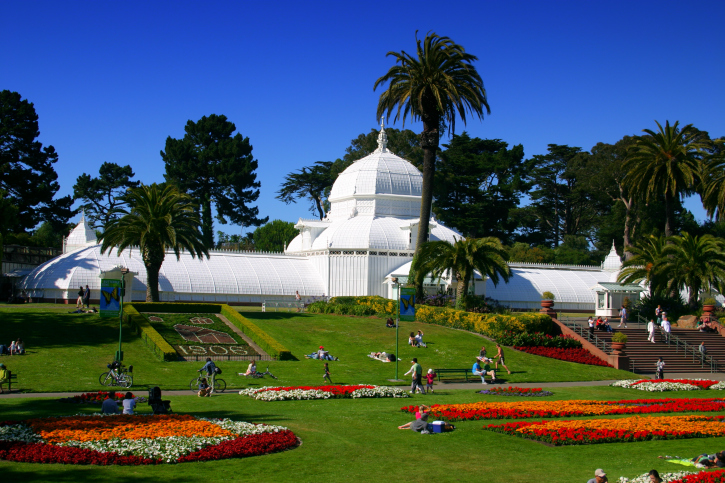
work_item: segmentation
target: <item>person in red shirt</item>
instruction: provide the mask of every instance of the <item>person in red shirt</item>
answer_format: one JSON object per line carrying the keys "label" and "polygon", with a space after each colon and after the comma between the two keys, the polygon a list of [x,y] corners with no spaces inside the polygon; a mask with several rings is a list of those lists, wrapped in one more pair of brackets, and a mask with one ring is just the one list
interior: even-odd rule
{"label": "person in red shirt", "polygon": [[425,377],[427,382],[426,387],[426,392],[434,392],[433,389],[433,383],[435,378],[435,374],[433,370],[434,369],[429,369]]}

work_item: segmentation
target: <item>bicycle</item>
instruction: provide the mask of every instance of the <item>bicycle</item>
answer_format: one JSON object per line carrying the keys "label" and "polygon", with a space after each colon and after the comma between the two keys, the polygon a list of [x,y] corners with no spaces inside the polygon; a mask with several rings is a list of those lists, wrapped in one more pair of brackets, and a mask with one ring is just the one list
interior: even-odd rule
{"label": "bicycle", "polygon": [[[209,379],[209,375],[201,374],[190,381],[189,388],[192,392],[196,393],[200,390],[198,387],[202,379]],[[226,382],[222,379],[218,378],[214,378],[213,385],[213,391],[223,393],[226,389]]]}
{"label": "bicycle", "polygon": [[265,372],[261,372],[257,371],[257,372],[251,374],[239,373],[239,375],[246,377],[250,376],[256,379],[257,378],[262,378],[266,375],[267,375],[276,380],[278,379],[277,377],[272,374],[269,370],[269,366],[267,366],[267,368]]}
{"label": "bicycle", "polygon": [[110,371],[102,373],[99,377],[99,383],[104,386],[120,386],[126,388],[130,388],[133,384],[133,375],[132,377],[133,366],[129,366],[127,371],[120,362],[115,362],[106,366]]}

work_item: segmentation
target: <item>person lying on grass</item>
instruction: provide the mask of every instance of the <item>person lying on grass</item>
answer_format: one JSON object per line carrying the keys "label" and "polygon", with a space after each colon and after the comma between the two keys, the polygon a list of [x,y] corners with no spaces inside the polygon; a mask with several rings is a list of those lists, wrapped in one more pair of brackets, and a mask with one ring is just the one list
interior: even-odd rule
{"label": "person lying on grass", "polygon": [[428,417],[430,413],[430,407],[424,405],[420,405],[417,413],[416,411],[416,420],[405,424],[398,427],[398,429],[410,429],[414,431],[419,432],[427,429],[427,423]]}
{"label": "person lying on grass", "polygon": [[395,356],[386,352],[372,352],[367,356],[373,359],[378,360],[382,362],[391,362],[395,361]]}
{"label": "person lying on grass", "polygon": [[693,466],[706,468],[721,467],[725,467],[725,451],[713,454],[700,454],[691,459],[682,458],[677,456],[659,456],[658,458],[672,462],[676,462],[680,464],[685,464],[689,463]]}
{"label": "person lying on grass", "polygon": [[318,359],[323,360],[338,361],[339,359],[338,357],[334,357],[330,355],[328,351],[324,350],[324,346],[320,346],[318,351],[316,353],[305,355],[306,358],[311,359]]}

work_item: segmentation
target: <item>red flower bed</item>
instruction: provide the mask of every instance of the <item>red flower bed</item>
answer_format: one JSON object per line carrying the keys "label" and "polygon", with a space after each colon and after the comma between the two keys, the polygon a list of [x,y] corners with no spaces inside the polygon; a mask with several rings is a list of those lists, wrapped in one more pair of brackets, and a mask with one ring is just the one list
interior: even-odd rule
{"label": "red flower bed", "polygon": [[677,383],[688,384],[700,387],[703,389],[707,389],[711,386],[716,384],[720,381],[710,380],[704,380],[682,379],[643,379],[645,380],[640,380],[632,384],[632,387],[642,383],[666,383],[664,382]]}
{"label": "red flower bed", "polygon": [[[125,398],[125,393],[104,391],[95,392],[85,393],[67,398],[62,398],[60,402],[83,403],[101,403],[109,397],[115,400],[120,400]],[[137,397],[133,393],[132,397]]]}
{"label": "red flower bed", "polygon": [[610,367],[614,367],[606,362],[594,356],[587,350],[583,348],[563,348],[536,346],[529,347],[515,346],[514,349],[527,353],[556,359],[571,362],[583,364]]}
{"label": "red flower bed", "polygon": [[669,483],[725,483],[725,470],[717,470],[715,471],[703,471],[696,474],[686,476],[681,479],[673,480]]}
{"label": "red flower bed", "polygon": [[356,390],[364,388],[368,389],[372,389],[376,386],[368,385],[351,385],[347,386],[335,385],[331,385],[327,386],[301,386],[281,387],[261,389],[256,392],[279,391],[306,390],[318,390],[330,393],[334,395],[348,395]]}
{"label": "red flower bed", "polygon": [[[725,400],[717,398],[687,399],[673,399],[641,399],[635,400],[601,401],[576,400],[560,401],[483,402],[467,404],[447,405],[435,404],[431,406],[431,417],[453,421],[491,419],[554,418],[558,417],[606,415],[666,413],[685,412],[715,412],[725,410]],[[400,409],[413,414],[418,410],[416,406],[408,406]]]}
{"label": "red flower bed", "polygon": [[266,433],[238,438],[233,440],[224,441],[216,445],[207,447],[195,452],[179,458],[178,462],[182,462],[205,461],[253,456],[276,452],[291,448],[297,445],[297,439],[292,431],[287,430],[274,433]]}
{"label": "red flower bed", "polygon": [[510,386],[506,388],[502,387],[495,387],[487,389],[488,393],[493,394],[518,394],[537,393],[542,392],[542,388],[523,388],[514,386]]}

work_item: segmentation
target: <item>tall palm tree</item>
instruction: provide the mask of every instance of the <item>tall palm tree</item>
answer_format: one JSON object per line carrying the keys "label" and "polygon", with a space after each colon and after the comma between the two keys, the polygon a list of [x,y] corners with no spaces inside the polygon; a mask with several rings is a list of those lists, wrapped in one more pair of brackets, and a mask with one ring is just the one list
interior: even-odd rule
{"label": "tall palm tree", "polygon": [[[721,153],[711,158],[709,163],[707,163],[703,180],[703,205],[707,210],[708,216],[713,217],[719,220],[725,220],[725,153]],[[718,140],[721,146],[722,141]]]}
{"label": "tall palm tree", "polygon": [[647,135],[639,138],[625,165],[627,172],[625,184],[634,194],[648,202],[663,195],[666,213],[665,236],[673,236],[675,200],[691,191],[696,182],[703,141],[699,131],[689,124],[680,129],[678,120],[671,127],[668,120],[664,127],[656,121],[659,130],[657,132],[647,129],[643,130]]}
{"label": "tall palm tree", "polygon": [[725,281],[725,246],[722,240],[709,235],[699,236],[693,236],[686,232],[682,232],[680,236],[671,237],[663,251],[665,258],[661,268],[668,278],[668,289],[677,291],[687,288],[689,292],[688,303],[692,309],[697,308],[699,295],[703,289],[711,291],[713,287],[721,288],[721,284]]}
{"label": "tall palm tree", "polygon": [[507,264],[508,254],[498,238],[492,237],[485,238],[458,240],[452,244],[446,241],[437,241],[424,243],[413,263],[414,272],[418,278],[417,283],[421,284],[424,277],[429,273],[433,277],[439,277],[449,270],[457,281],[456,304],[457,308],[465,308],[465,297],[468,292],[468,288],[476,269],[483,277],[488,276],[496,286],[501,278],[507,282],[511,276],[511,272]]}
{"label": "tall palm tree", "polygon": [[665,288],[666,281],[662,274],[662,266],[666,257],[664,250],[666,243],[665,238],[649,235],[634,245],[630,247],[631,257],[622,263],[622,269],[618,276],[618,282],[622,283],[637,284],[644,281],[649,285],[650,295],[651,296]]}
{"label": "tall palm tree", "polygon": [[114,246],[118,248],[118,254],[130,246],[139,246],[147,273],[147,287],[146,302],[159,301],[158,279],[160,269],[165,258],[166,250],[171,248],[179,260],[181,250],[188,250],[192,257],[205,255],[209,256],[199,229],[200,223],[196,207],[189,196],[180,192],[176,187],[169,185],[163,188],[155,183],[149,186],[144,185],[129,189],[125,198],[130,208],[115,210],[121,217],[111,221],[105,228],[105,232],[99,237],[102,241],[101,253],[113,251]]}
{"label": "tall palm tree", "polygon": [[388,82],[388,88],[380,94],[376,116],[389,118],[395,110],[394,120],[402,119],[403,125],[409,116],[412,121],[423,120],[423,131],[420,136],[420,145],[423,150],[423,179],[420,217],[416,242],[416,255],[428,238],[436,155],[439,144],[439,132],[443,120],[455,133],[455,123],[457,114],[465,124],[467,111],[481,119],[484,111],[490,112],[482,79],[472,63],[478,59],[447,37],[440,37],[430,31],[422,41],[418,39],[416,31],[416,57],[404,51],[386,53],[396,59],[396,65],[374,83],[374,90]]}

